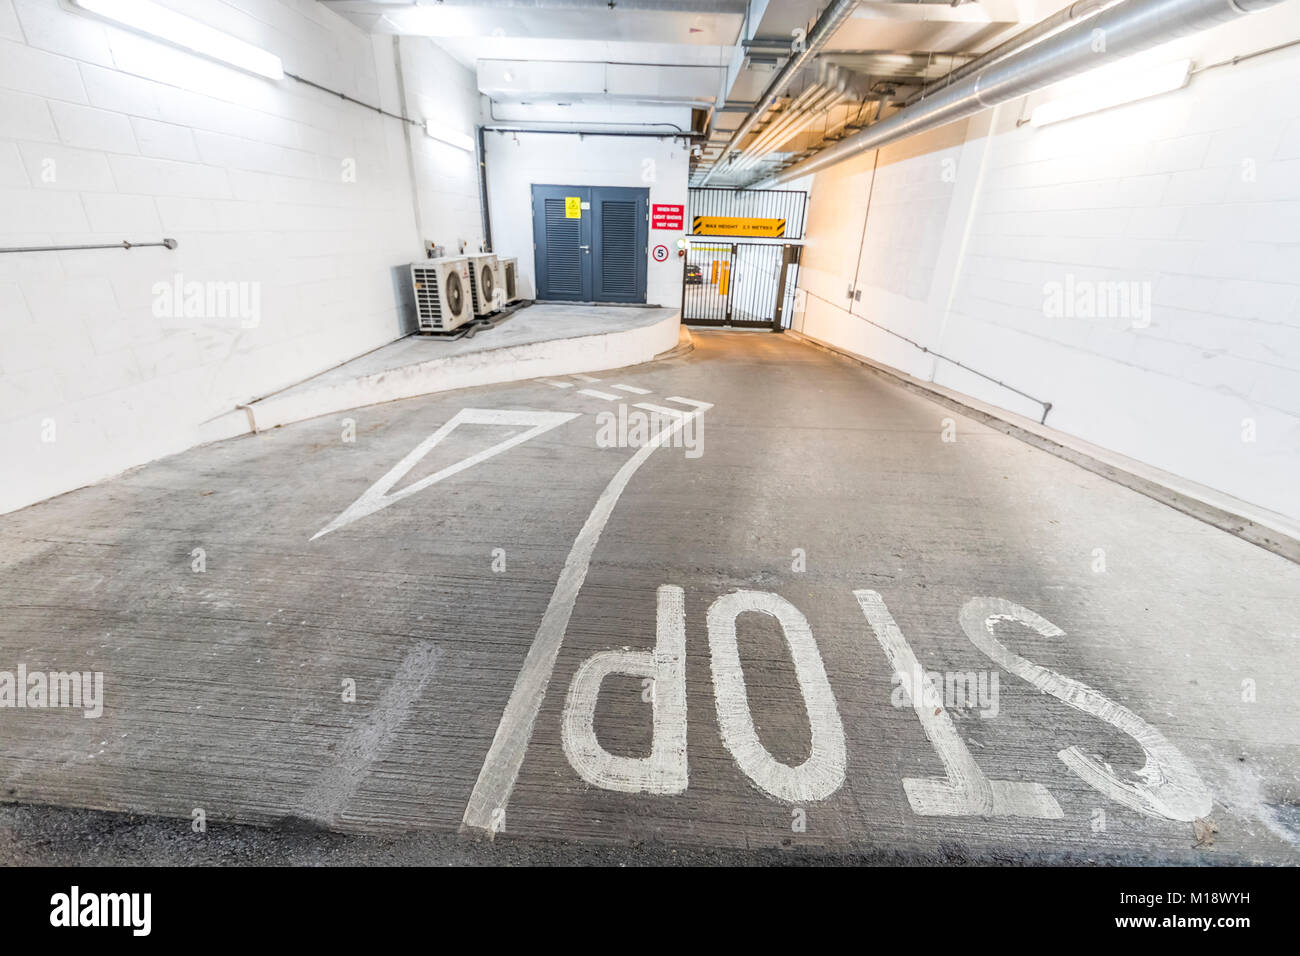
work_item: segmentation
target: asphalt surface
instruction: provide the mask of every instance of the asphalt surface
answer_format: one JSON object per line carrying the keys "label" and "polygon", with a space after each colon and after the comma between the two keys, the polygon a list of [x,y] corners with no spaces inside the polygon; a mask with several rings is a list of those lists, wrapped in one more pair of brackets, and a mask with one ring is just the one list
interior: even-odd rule
{"label": "asphalt surface", "polygon": [[[458,391],[354,410],[192,450],[0,519],[0,861],[13,863],[1054,862],[1283,863],[1300,862],[1300,679],[1296,668],[1300,567],[893,385],[854,364],[770,333],[706,332],[687,356],[603,374]],[[92,720],[76,708],[4,706],[3,672],[102,672],[103,714]],[[677,424],[696,447],[611,447],[600,413],[659,408],[656,428]],[[890,679],[913,658],[940,692]]]}

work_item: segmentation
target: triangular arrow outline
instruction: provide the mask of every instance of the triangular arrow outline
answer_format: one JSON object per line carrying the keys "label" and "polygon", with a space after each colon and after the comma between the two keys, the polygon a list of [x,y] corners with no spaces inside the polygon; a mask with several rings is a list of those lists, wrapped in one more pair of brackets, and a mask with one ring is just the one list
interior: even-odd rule
{"label": "triangular arrow outline", "polygon": [[[376,482],[342,513],[313,536],[313,540],[397,502],[434,484],[580,416],[577,412],[483,409],[466,408],[462,410],[425,439],[386,474]],[[529,426],[527,431],[512,436],[492,446],[442,469],[390,495],[388,491],[427,454],[458,426],[463,424]]]}

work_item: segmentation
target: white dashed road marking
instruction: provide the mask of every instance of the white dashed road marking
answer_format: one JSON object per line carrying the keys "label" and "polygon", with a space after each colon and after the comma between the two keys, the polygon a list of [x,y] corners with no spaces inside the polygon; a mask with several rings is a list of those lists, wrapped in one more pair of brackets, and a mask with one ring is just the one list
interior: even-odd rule
{"label": "white dashed road marking", "polygon": [[575,374],[569,377],[585,382],[592,383],[600,382],[602,379],[582,374]]}
{"label": "white dashed road marking", "polygon": [[693,414],[681,410],[646,402],[635,403],[633,407],[644,410],[671,417],[678,417]]}
{"label": "white dashed road marking", "polygon": [[542,382],[556,388],[566,389],[574,387],[571,383],[545,379],[541,379]]}
{"label": "white dashed road marking", "polygon": [[615,401],[619,400],[619,396],[609,393],[593,389],[579,389],[578,394],[580,394],[609,401]]}
{"label": "white dashed road marking", "polygon": [[616,384],[611,387],[620,390],[639,395],[651,394],[651,390],[634,386],[623,384]]}

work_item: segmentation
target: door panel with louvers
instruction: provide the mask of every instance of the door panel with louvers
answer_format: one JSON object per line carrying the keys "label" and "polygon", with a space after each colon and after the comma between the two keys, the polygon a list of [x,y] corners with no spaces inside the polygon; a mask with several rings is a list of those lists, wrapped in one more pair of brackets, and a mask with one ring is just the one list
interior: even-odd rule
{"label": "door panel with louvers", "polygon": [[595,297],[597,301],[622,302],[645,302],[646,241],[646,191],[641,189],[595,188],[593,194],[595,244],[593,269],[595,273]]}
{"label": "door panel with louvers", "polygon": [[534,184],[532,188],[535,280],[538,300],[590,301],[592,297],[590,240],[591,220],[589,212],[582,210],[579,217],[566,216],[566,197],[577,197],[581,203],[590,204],[590,190],[583,188]]}
{"label": "door panel with louvers", "polygon": [[546,240],[546,272],[548,291],[547,298],[582,298],[583,288],[583,270],[585,251],[581,249],[582,220],[565,217],[565,200],[561,198],[544,199]]}

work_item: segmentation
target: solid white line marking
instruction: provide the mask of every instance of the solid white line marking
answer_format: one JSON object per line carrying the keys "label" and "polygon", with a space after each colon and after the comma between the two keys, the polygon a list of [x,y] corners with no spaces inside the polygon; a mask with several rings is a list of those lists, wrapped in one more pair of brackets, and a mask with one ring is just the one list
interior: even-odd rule
{"label": "solid white line marking", "polygon": [[574,374],[569,377],[582,381],[590,383],[595,383],[601,381],[601,379],[583,374]]}
{"label": "solid white line marking", "polygon": [[304,817],[327,825],[332,824],[353,798],[375,763],[407,720],[414,705],[435,673],[439,651],[432,642],[419,642],[407,653],[371,712],[344,740],[335,752],[335,762],[318,776],[301,799]]}
{"label": "solid white line marking", "polygon": [[655,439],[637,450],[612,478],[599,497],[572,546],[505,709],[464,813],[463,826],[495,833],[504,827],[504,811],[521,767],[567,628],[568,622],[601,533],[628,482],[648,457],[690,418],[703,413],[703,408],[674,421],[658,432]]}
{"label": "solid white line marking", "polygon": [[619,396],[593,389],[579,389],[577,394],[580,394],[609,401],[615,401],[619,400]]}
{"label": "solid white line marking", "polygon": [[545,379],[541,379],[542,382],[556,388],[566,389],[574,387],[571,383],[551,380]]}
{"label": "solid white line marking", "polygon": [[630,393],[641,395],[651,394],[651,390],[624,384],[616,384],[611,387]]}
{"label": "solid white line marking", "polygon": [[[577,417],[581,413],[519,410],[463,409],[424,440],[385,475],[377,481],[343,512],[313,536],[313,540],[399,501],[459,472],[471,467]],[[460,424],[531,426],[527,431],[511,435],[501,442],[440,470],[389,495],[388,491],[428,453]]]}

